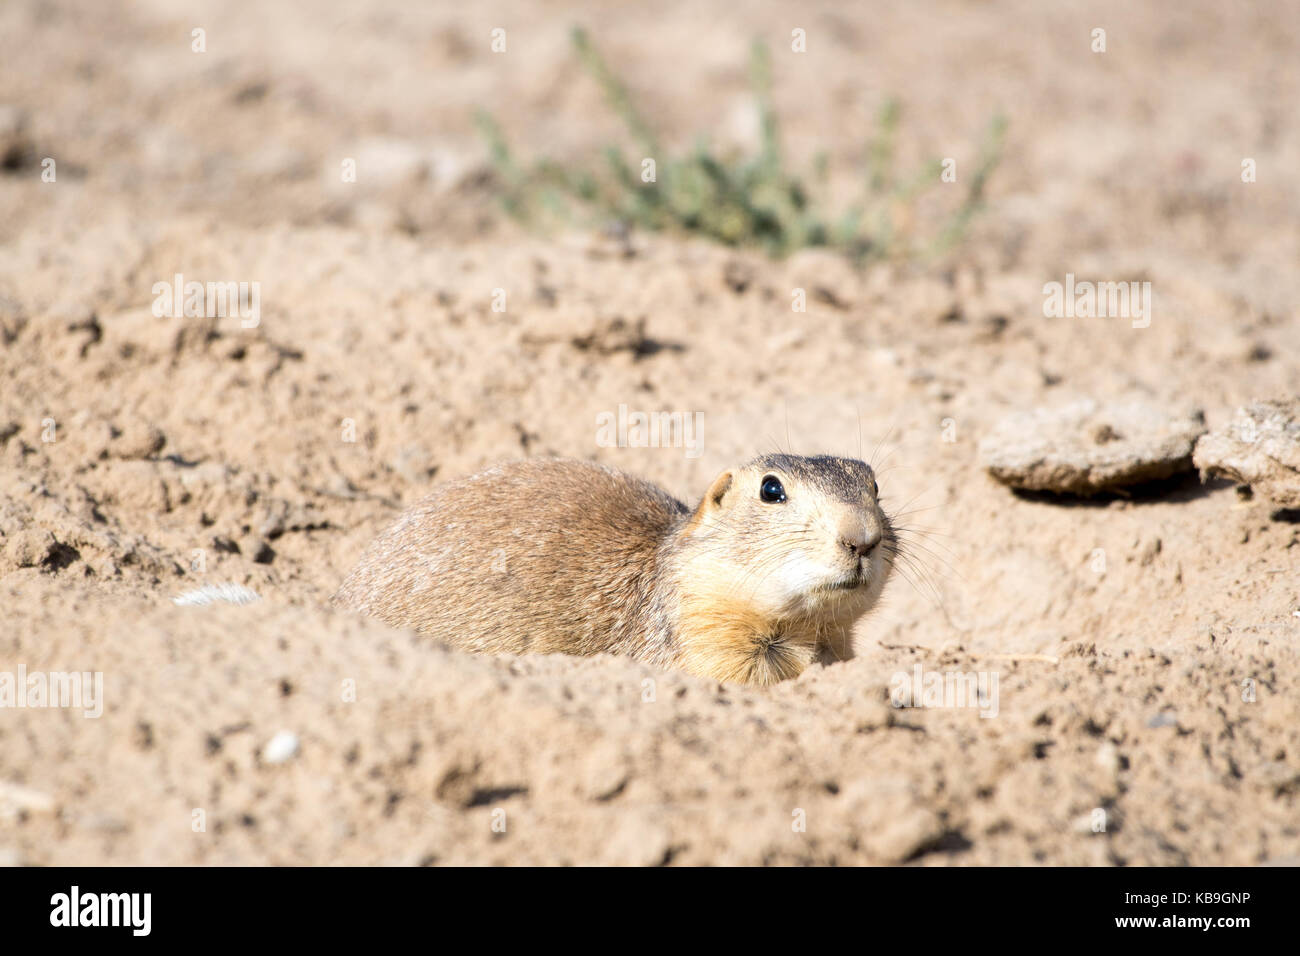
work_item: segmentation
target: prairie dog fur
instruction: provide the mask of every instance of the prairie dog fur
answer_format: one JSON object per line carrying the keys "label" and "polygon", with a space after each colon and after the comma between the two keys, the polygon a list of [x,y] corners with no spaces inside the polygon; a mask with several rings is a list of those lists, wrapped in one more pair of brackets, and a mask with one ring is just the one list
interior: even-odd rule
{"label": "prairie dog fur", "polygon": [[796,676],[815,660],[826,662],[852,657],[851,625],[876,603],[894,562],[898,538],[880,506],[874,472],[861,460],[770,454],[719,473],[693,511],[653,484],[601,465],[577,460],[543,459],[508,462],[443,486],[405,512],[368,547],[333,599],[336,605],[445,639],[464,649],[503,653],[616,653],[722,681],[766,685]]}

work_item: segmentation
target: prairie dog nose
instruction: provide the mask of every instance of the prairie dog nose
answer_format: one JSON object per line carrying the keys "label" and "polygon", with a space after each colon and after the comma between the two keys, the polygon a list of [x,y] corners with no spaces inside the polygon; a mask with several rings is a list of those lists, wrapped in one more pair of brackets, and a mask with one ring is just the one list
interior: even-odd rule
{"label": "prairie dog nose", "polygon": [[856,557],[865,557],[881,541],[882,533],[879,523],[873,520],[864,520],[855,517],[841,521],[837,529],[839,544]]}

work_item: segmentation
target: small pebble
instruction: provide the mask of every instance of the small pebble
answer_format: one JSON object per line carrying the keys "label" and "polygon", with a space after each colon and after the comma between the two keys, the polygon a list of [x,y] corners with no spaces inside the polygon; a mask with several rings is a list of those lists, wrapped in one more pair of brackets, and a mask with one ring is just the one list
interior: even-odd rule
{"label": "small pebble", "polygon": [[1113,742],[1108,741],[1099,746],[1095,759],[1098,766],[1111,773],[1117,773],[1120,768],[1120,764],[1118,748]]}
{"label": "small pebble", "polygon": [[263,749],[263,759],[266,763],[275,764],[284,763],[298,755],[300,748],[299,738],[293,732],[285,730],[275,734]]}
{"label": "small pebble", "polygon": [[1148,719],[1147,724],[1147,728],[1156,729],[1172,726],[1177,726],[1177,718],[1175,714],[1171,712],[1163,712]]}

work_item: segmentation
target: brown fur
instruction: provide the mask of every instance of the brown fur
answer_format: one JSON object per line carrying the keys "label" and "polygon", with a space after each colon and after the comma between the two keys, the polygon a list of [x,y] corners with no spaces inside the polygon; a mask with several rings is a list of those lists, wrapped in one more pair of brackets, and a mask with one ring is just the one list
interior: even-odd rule
{"label": "brown fur", "polygon": [[[870,467],[849,459],[772,455],[718,475],[694,512],[652,484],[593,463],[570,460],[532,460],[508,463],[448,484],[405,512],[368,547],[335,596],[336,605],[439,636],[470,650],[513,653],[617,653],[725,681],[766,685],[795,676],[816,659],[827,661],[852,656],[850,626],[877,600],[897,541],[876,501]],[[767,474],[780,477],[789,499],[781,504],[760,501],[758,489]],[[846,541],[863,548],[873,538],[881,542],[863,559]]]}

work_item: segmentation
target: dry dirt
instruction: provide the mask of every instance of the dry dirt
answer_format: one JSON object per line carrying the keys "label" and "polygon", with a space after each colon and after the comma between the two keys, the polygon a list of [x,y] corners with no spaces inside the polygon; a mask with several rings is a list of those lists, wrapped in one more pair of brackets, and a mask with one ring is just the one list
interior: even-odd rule
{"label": "dry dirt", "polygon": [[[980,470],[978,442],[1005,414],[1096,398],[1201,406],[1215,429],[1250,399],[1292,396],[1300,376],[1300,126],[1300,8],[1295,4],[880,4],[644,4],[599,13],[562,4],[192,3],[10,0],[0,6],[0,672],[102,671],[104,710],[0,709],[0,859],[26,864],[581,863],[1256,864],[1300,859],[1300,524],[1222,481],[1176,480],[1126,496],[1067,501],[1011,493]],[[644,475],[693,501],[724,464],[771,448],[862,454],[879,464],[885,504],[913,528],[914,557],[858,632],[858,657],[767,691],[725,687],[613,658],[485,658],[324,609],[327,599],[373,533],[439,482],[507,457],[554,454],[590,457]],[[961,177],[987,118],[1000,108],[1010,122],[1005,156],[969,240],[945,258],[854,271],[829,253],[776,261],[670,235],[633,235],[630,247],[585,228],[532,236],[497,213],[471,111],[488,106],[523,151],[590,165],[620,131],[567,48],[572,24],[585,23],[672,144],[706,129],[724,143],[752,144],[745,61],[753,36],[772,40],[777,103],[794,166],[825,148],[839,190],[860,171],[869,121],[889,94],[903,100],[903,157],[955,156]],[[1043,285],[1066,276],[1153,284],[1150,327],[1119,318],[1043,318]],[[260,282],[261,323],[153,316],[154,286],[174,277]],[[596,415],[618,409],[703,412],[703,451],[596,447]],[[892,709],[890,679],[916,667],[998,675],[997,716],[969,707]],[[248,607],[172,607],[181,590],[225,580],[254,587],[265,599]],[[265,747],[283,729],[298,735],[299,752],[276,764]],[[808,53],[785,53],[792,28],[808,30]],[[794,287],[810,289],[808,312],[791,312]],[[507,53],[489,52],[492,28],[507,29]],[[357,160],[359,182],[341,183],[343,159]],[[1107,52],[1090,51],[1093,28],[1107,30]],[[191,52],[193,28],[206,29],[207,53]],[[1242,159],[1256,160],[1257,182],[1241,182]],[[43,158],[56,159],[57,181],[41,182]]]}

